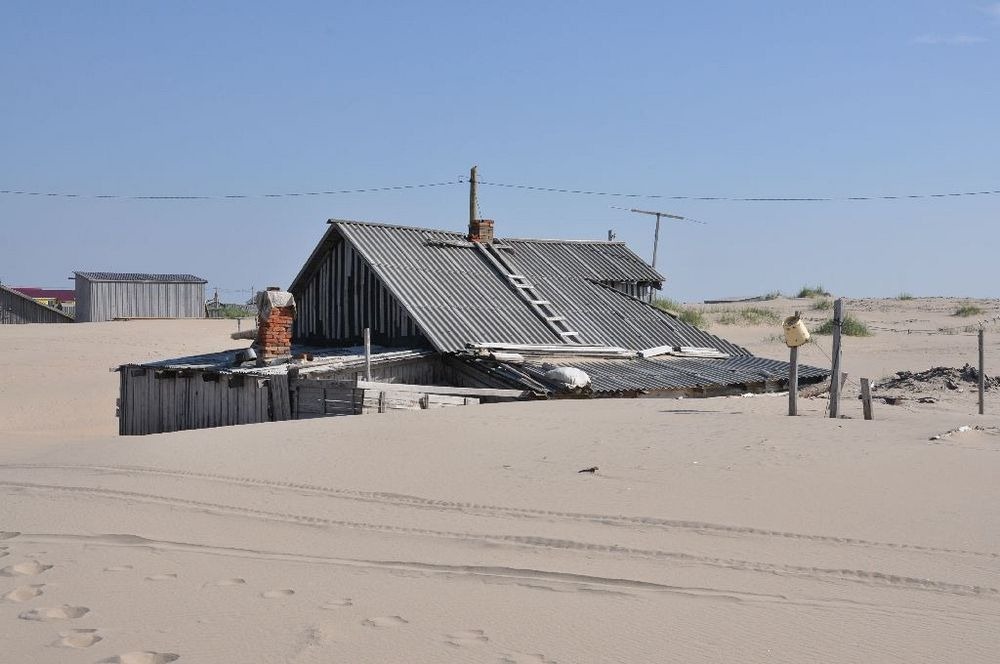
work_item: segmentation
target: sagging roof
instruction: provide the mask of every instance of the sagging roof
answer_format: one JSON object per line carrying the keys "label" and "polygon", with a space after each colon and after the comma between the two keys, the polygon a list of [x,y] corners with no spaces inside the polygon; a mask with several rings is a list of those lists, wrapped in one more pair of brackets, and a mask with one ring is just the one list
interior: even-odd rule
{"label": "sagging roof", "polygon": [[74,271],[75,275],[91,281],[137,282],[178,283],[188,283],[205,284],[208,280],[189,274],[169,274],[102,272],[92,272]]}
{"label": "sagging roof", "polygon": [[[292,356],[310,355],[311,360],[293,360],[289,362],[260,367],[255,366],[251,363],[240,365],[235,364],[238,353],[247,349],[238,349],[150,362],[121,365],[118,369],[135,366],[139,367],[172,371],[194,371],[232,375],[262,376],[283,375],[293,368],[303,375],[336,371],[357,367],[363,368],[365,364],[364,348],[359,347],[337,348],[319,348],[297,345],[292,345]],[[435,352],[425,349],[390,349],[372,346],[371,366],[421,359],[432,356]]]}
{"label": "sagging roof", "polygon": [[[601,396],[693,390],[716,390],[721,387],[756,392],[772,389],[787,389],[788,364],[782,361],[750,356],[738,356],[725,359],[664,357],[652,359],[640,358],[534,358],[522,363],[497,362],[484,357],[466,357],[463,362],[478,371],[493,377],[506,386],[537,390],[539,384],[546,385],[545,372],[554,367],[572,367],[582,370],[591,378],[591,393]],[[799,385],[805,385],[826,379],[830,374],[829,370],[803,365],[799,365]]]}
{"label": "sagging roof", "polygon": [[[417,323],[428,340],[440,352],[457,352],[474,343],[567,344],[527,303],[463,233],[343,220],[330,220],[331,227],[291,286],[293,292],[338,236],[351,243]],[[621,242],[497,239],[492,246],[533,284],[535,290],[577,332],[580,344],[624,347],[636,351],[659,346],[689,346],[714,348],[731,355],[749,355],[748,351],[686,323],[645,302],[614,289],[617,284],[646,284],[659,288],[664,278]]]}

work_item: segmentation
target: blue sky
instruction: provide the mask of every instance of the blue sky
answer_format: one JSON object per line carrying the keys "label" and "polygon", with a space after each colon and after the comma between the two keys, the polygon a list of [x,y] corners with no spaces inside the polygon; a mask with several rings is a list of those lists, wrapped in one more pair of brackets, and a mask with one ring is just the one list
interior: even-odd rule
{"label": "blue sky", "polygon": [[[951,0],[804,2],[288,2],[47,3],[6,1],[0,31],[0,189],[84,194],[209,195],[315,191],[456,180],[477,163],[485,181],[667,195],[833,197],[1000,189],[1000,3]],[[658,265],[668,278],[666,294],[684,299],[785,290],[816,281],[843,295],[997,295],[1000,196],[865,202],[776,203],[618,199],[511,190],[483,185],[482,214],[496,220],[498,236],[604,238],[609,227],[649,260],[653,219],[612,209],[612,205],[668,210],[708,224],[664,223]],[[289,284],[333,216],[460,230],[467,224],[467,189],[457,185],[418,190],[312,197],[152,201],[0,195],[0,222],[6,232],[0,278],[5,284],[65,286],[72,270],[193,272],[224,290]]]}

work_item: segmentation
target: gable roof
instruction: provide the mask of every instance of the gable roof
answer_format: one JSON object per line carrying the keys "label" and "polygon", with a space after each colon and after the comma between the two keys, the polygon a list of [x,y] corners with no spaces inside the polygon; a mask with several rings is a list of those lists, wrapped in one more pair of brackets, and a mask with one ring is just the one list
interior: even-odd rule
{"label": "gable roof", "polygon": [[[432,345],[441,352],[457,352],[474,343],[546,345],[569,345],[531,307],[463,233],[331,219],[331,226],[289,289],[295,292],[316,263],[340,237],[350,242],[392,294],[408,312]],[[608,286],[613,282],[642,283],[659,286],[664,278],[620,242],[499,239],[494,244],[511,264],[532,283],[537,293],[577,332],[583,345],[614,346],[635,350],[664,346],[712,347],[731,355],[748,355],[744,349],[698,329],[657,308]]]}
{"label": "gable roof", "polygon": [[189,274],[168,274],[101,272],[89,272],[77,271],[73,274],[91,281],[137,282],[180,283],[208,283],[205,279]]}

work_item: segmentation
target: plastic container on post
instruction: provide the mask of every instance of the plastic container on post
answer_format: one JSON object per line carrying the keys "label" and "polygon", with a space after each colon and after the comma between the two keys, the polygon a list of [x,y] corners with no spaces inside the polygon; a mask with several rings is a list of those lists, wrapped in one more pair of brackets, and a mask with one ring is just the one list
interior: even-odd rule
{"label": "plastic container on post", "polygon": [[785,340],[786,345],[791,348],[802,346],[809,341],[810,335],[798,312],[796,314],[785,319],[783,325]]}

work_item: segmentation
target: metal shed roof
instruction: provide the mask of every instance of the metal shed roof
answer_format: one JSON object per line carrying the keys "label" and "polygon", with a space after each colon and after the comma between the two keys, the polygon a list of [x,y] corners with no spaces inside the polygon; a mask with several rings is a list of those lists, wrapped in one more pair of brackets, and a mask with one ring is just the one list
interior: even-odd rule
{"label": "metal shed roof", "polygon": [[140,282],[177,283],[208,283],[205,279],[189,274],[165,274],[143,273],[97,272],[89,272],[75,271],[75,275],[91,281]]}
{"label": "metal shed roof", "polygon": [[[565,344],[461,233],[348,221],[331,221],[332,227],[319,246],[329,246],[333,232],[350,241],[409,313],[436,349],[447,353],[462,350],[470,343]],[[667,345],[711,347],[732,355],[749,355],[746,350],[692,326],[655,307],[608,287],[611,282],[639,282],[659,285],[663,278],[620,242],[498,239],[495,244],[515,267],[532,282],[538,291],[578,334],[582,344],[618,346],[635,350]],[[308,262],[296,281],[308,272]],[[320,254],[314,251],[310,264]]]}
{"label": "metal shed roof", "polygon": [[[731,387],[760,385],[766,382],[788,382],[788,364],[784,361],[748,356],[739,356],[726,359],[684,358],[581,360],[562,359],[550,361],[549,365],[577,367],[588,374],[592,380],[591,389],[596,393],[611,393],[624,392],[707,388],[719,386]],[[806,365],[799,365],[799,380],[802,385],[829,377],[829,371]],[[525,366],[537,372],[545,371],[541,362],[528,362]]]}

